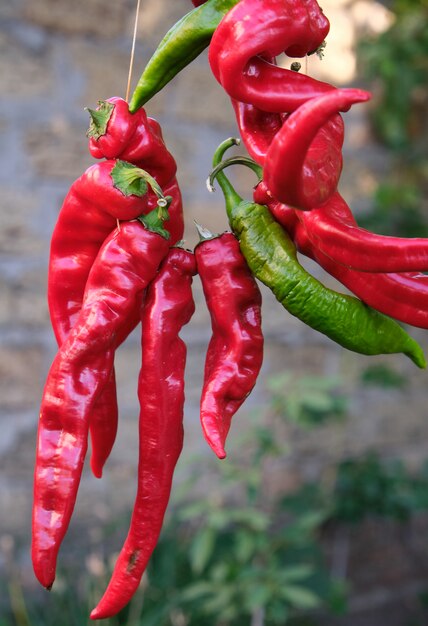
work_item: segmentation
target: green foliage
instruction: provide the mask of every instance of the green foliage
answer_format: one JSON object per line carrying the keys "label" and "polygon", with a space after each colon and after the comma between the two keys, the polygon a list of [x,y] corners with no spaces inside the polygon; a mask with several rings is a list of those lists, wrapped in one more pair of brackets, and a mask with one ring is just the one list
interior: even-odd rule
{"label": "green foliage", "polygon": [[275,410],[300,426],[311,427],[321,424],[329,419],[343,417],[346,409],[346,398],[339,393],[340,383],[339,378],[331,377],[303,376],[299,377],[290,372],[285,372],[271,378],[267,383],[268,388],[272,395],[272,402]]}
{"label": "green foliage", "polygon": [[424,203],[422,191],[417,185],[399,182],[393,183],[380,183],[373,197],[373,203],[370,213],[358,217],[358,222],[361,227],[380,234],[404,237],[428,237],[428,221],[423,209]]}
{"label": "green foliage", "polygon": [[368,367],[361,373],[361,380],[365,385],[379,387],[397,389],[404,389],[408,384],[408,378],[385,364],[376,364]]}
{"label": "green foliage", "polygon": [[[359,459],[347,459],[338,465],[334,485],[325,485],[320,481],[301,485],[291,492],[271,491],[269,487],[269,467],[286,457],[288,450],[278,433],[288,419],[309,428],[346,414],[347,404],[340,379],[312,377],[298,379],[287,374],[279,374],[268,382],[272,393],[270,404],[264,415],[253,415],[256,421],[235,444],[236,448],[230,455],[234,459],[220,462],[212,457],[196,460],[195,467],[188,467],[189,479],[175,490],[167,521],[139,591],[127,607],[117,616],[105,622],[106,626],[246,626],[254,622],[267,626],[316,626],[319,612],[340,614],[346,612],[348,590],[346,581],[333,579],[325,563],[321,538],[324,524],[359,523],[368,515],[404,521],[419,510],[428,510],[428,462],[417,477],[410,475],[401,463],[385,463],[373,453]],[[13,584],[9,586],[10,608],[6,623],[10,626],[57,626],[66,614],[68,626],[90,626],[89,613],[104,590],[109,576],[108,567],[99,577],[80,575],[84,555],[75,562],[80,574],[68,571],[66,585],[60,573],[48,603],[41,598],[26,604],[17,578],[11,577]],[[379,368],[371,370],[372,384],[391,384],[392,370]],[[210,488],[203,486],[208,476]]]}
{"label": "green foliage", "polygon": [[362,459],[350,459],[343,462],[338,466],[336,484],[333,496],[334,506],[331,517],[336,520],[356,523],[361,521],[368,516],[374,516],[402,521],[408,520],[417,510],[426,510],[428,506],[428,468],[423,470],[419,476],[412,476],[400,461],[385,463],[374,453],[367,453]]}
{"label": "green foliage", "polygon": [[359,54],[364,73],[369,80],[373,80],[380,88],[379,100],[372,111],[373,123],[379,138],[389,147],[395,150],[407,150],[418,137],[420,130],[416,122],[416,109],[421,98],[421,90],[426,90],[426,79],[428,68],[428,9],[426,0],[396,0],[391,8],[396,13],[396,19],[390,28],[379,37],[361,40],[359,47]]}

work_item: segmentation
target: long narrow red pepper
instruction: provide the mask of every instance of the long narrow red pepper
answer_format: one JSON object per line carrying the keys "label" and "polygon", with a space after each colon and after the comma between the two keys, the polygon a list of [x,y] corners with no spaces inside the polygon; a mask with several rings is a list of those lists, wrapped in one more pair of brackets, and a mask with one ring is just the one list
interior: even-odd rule
{"label": "long narrow red pepper", "polygon": [[358,271],[386,273],[396,272],[423,271],[428,271],[428,238],[403,238],[376,234],[359,227],[349,207],[340,194],[336,193],[327,203],[310,212],[295,212],[304,226],[309,238],[321,252],[336,262]]}
{"label": "long narrow red pepper", "polygon": [[276,200],[303,210],[309,210],[326,202],[336,190],[342,169],[343,124],[338,111],[348,108],[355,103],[369,100],[370,94],[359,89],[337,89],[322,96],[309,100],[287,118],[267,149],[264,161],[264,179],[268,188]]}
{"label": "long narrow red pepper", "polygon": [[[58,550],[68,527],[74,506],[86,452],[89,423],[97,399],[111,376],[117,339],[141,305],[142,294],[155,275],[169,248],[167,231],[152,232],[138,220],[124,223],[109,236],[103,244],[88,276],[84,299],[78,316],[72,329],[58,351],[48,374],[41,405],[38,434],[34,487],[32,554],[34,571],[41,584],[50,589],[54,580]],[[158,215],[158,208],[143,218],[149,225]]]}
{"label": "long narrow red pepper", "polygon": [[265,57],[275,57],[284,52],[291,57],[301,57],[316,50],[323,42],[329,30],[329,23],[315,0],[241,0],[221,21],[213,36],[209,50],[209,62],[214,75],[230,97],[241,102],[252,104],[263,111],[281,113],[293,111],[309,99],[330,91],[332,86],[299,73],[271,64]]}
{"label": "long narrow red pepper", "polygon": [[262,364],[263,354],[263,336],[261,328],[261,293],[240,250],[239,242],[231,232],[216,236],[203,229],[199,229],[201,240],[195,250],[197,266],[212,323],[212,335],[206,355],[204,378],[200,407],[200,415],[203,432],[207,441],[219,458],[226,457],[225,444],[233,416],[254,387]]}
{"label": "long narrow red pepper", "polygon": [[[119,165],[116,160],[106,160],[92,166],[71,186],[60,211],[51,241],[48,280],[48,301],[52,325],[59,345],[66,339],[80,311],[87,279],[91,268],[102,243],[114,229],[118,220],[128,220],[150,211],[156,206],[158,196],[151,190],[141,197],[134,194],[126,195],[116,187],[112,175]],[[115,438],[117,419],[117,407],[114,374],[111,381],[106,387],[95,408],[91,428],[91,435],[93,442],[92,470],[96,476],[100,476],[105,461],[109,454]],[[165,188],[165,194],[173,198],[169,211],[170,218],[167,224],[173,244],[181,239],[183,234],[183,220],[181,194],[177,182],[174,178]],[[138,321],[135,317],[117,341],[123,341]]]}
{"label": "long narrow red pepper", "polygon": [[371,307],[404,323],[418,327],[428,329],[428,276],[417,272],[391,273],[376,273],[356,271],[334,261],[324,253],[312,242],[304,225],[298,218],[295,210],[280,203],[272,203],[269,208],[275,217],[287,230],[294,241],[299,251],[314,260],[329,273],[363,301]]}
{"label": "long narrow red pepper", "polygon": [[91,614],[92,620],[113,616],[128,603],[136,590],[158,539],[169,498],[174,469],[182,448],[183,432],[184,374],[187,347],[179,335],[180,330],[190,319],[194,311],[194,305],[191,288],[192,276],[197,272],[194,254],[181,248],[172,248],[164,261],[157,276],[149,286],[141,314],[142,328],[142,362],[138,387],[140,404],[138,489],[128,535],[116,563],[111,580],[103,597]]}

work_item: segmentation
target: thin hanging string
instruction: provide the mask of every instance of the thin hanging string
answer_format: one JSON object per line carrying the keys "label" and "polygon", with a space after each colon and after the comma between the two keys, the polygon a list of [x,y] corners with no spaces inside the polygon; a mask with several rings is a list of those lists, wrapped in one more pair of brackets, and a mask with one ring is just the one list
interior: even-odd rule
{"label": "thin hanging string", "polygon": [[126,93],[125,99],[128,103],[130,93],[131,81],[132,76],[133,66],[135,51],[136,40],[137,34],[138,20],[140,8],[140,0],[137,0],[137,4],[135,18],[133,37],[132,44],[130,60],[128,78]]}

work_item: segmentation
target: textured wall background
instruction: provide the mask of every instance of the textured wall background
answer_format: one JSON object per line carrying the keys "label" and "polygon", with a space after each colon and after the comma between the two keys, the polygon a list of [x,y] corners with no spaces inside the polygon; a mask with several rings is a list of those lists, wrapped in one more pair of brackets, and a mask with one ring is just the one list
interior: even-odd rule
{"label": "textured wall background", "polygon": [[[28,555],[33,460],[38,411],[45,376],[56,349],[50,326],[45,295],[49,241],[59,208],[70,185],[92,162],[86,148],[87,106],[95,107],[97,100],[125,93],[135,5],[132,1],[9,0],[0,4],[0,290],[0,546],[17,542],[17,557],[29,585],[34,586]],[[304,478],[314,478],[346,454],[358,454],[371,446],[387,457],[400,456],[415,468],[427,456],[426,373],[417,371],[403,356],[367,358],[347,353],[285,313],[270,294],[264,291],[266,350],[265,363],[256,389],[235,421],[232,436],[245,424],[245,412],[266,402],[265,382],[269,374],[288,368],[300,373],[341,374],[351,398],[351,418],[344,423],[325,427],[311,435],[290,427],[287,433],[292,453],[286,462],[285,482],[292,488]],[[220,194],[209,195],[204,185],[213,151],[223,138],[237,133],[230,103],[210,74],[205,53],[148,105],[146,110],[163,125],[165,141],[177,159],[186,215],[186,239],[189,246],[196,244],[194,218],[215,232],[227,228]],[[132,503],[135,487],[137,414],[136,381],[139,364],[139,337],[135,335],[119,350],[117,367],[121,408],[121,421],[118,441],[102,481],[96,481],[86,469],[69,539],[64,544],[70,548],[79,530],[107,520]],[[309,72],[341,85],[355,79],[353,47],[357,33],[371,15],[378,26],[387,15],[374,3],[328,0],[322,6],[334,25],[324,61],[310,60]],[[366,209],[378,174],[388,170],[387,156],[370,141],[363,107],[357,107],[345,117],[348,128],[342,191],[356,211]],[[202,298],[199,280],[195,279],[196,315],[184,333],[188,346],[185,458],[196,450],[211,455],[198,428],[198,406],[205,348],[210,334],[209,317]],[[191,7],[187,0],[144,0],[140,17],[134,76],[135,80],[164,32]],[[399,371],[412,377],[409,388],[382,392],[355,387],[361,369],[374,362],[391,364]],[[254,179],[241,172],[238,184],[249,192]],[[335,282],[309,263],[304,263],[329,285]],[[428,348],[428,334],[412,330],[412,334]]]}

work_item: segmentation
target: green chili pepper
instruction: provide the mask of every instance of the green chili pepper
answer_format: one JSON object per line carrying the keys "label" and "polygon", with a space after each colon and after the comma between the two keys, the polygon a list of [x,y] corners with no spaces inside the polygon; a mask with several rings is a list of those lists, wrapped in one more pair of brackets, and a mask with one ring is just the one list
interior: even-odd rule
{"label": "green chili pepper", "polygon": [[279,302],[293,315],[314,329],[324,334],[342,346],[355,352],[369,355],[395,353],[404,353],[420,368],[427,367],[423,351],[416,341],[407,334],[403,328],[392,319],[372,309],[354,297],[336,292],[326,287],[306,271],[298,261],[295,246],[284,229],[275,220],[266,206],[243,200],[237,193],[222,170],[229,165],[244,162],[252,167],[260,176],[262,169],[249,159],[241,158],[230,159],[222,162],[223,155],[228,148],[238,143],[237,139],[228,139],[221,144],[214,155],[213,163],[214,169],[208,181],[211,189],[216,178],[225,196],[227,214],[231,228],[240,243],[241,250],[253,274],[273,292]]}
{"label": "green chili pepper", "polygon": [[198,56],[209,44],[214,32],[224,15],[240,1],[238,0],[208,0],[203,4],[192,10],[177,22],[167,33],[162,40],[146,66],[131,98],[129,109],[133,114],[166,85],[184,68]]}

